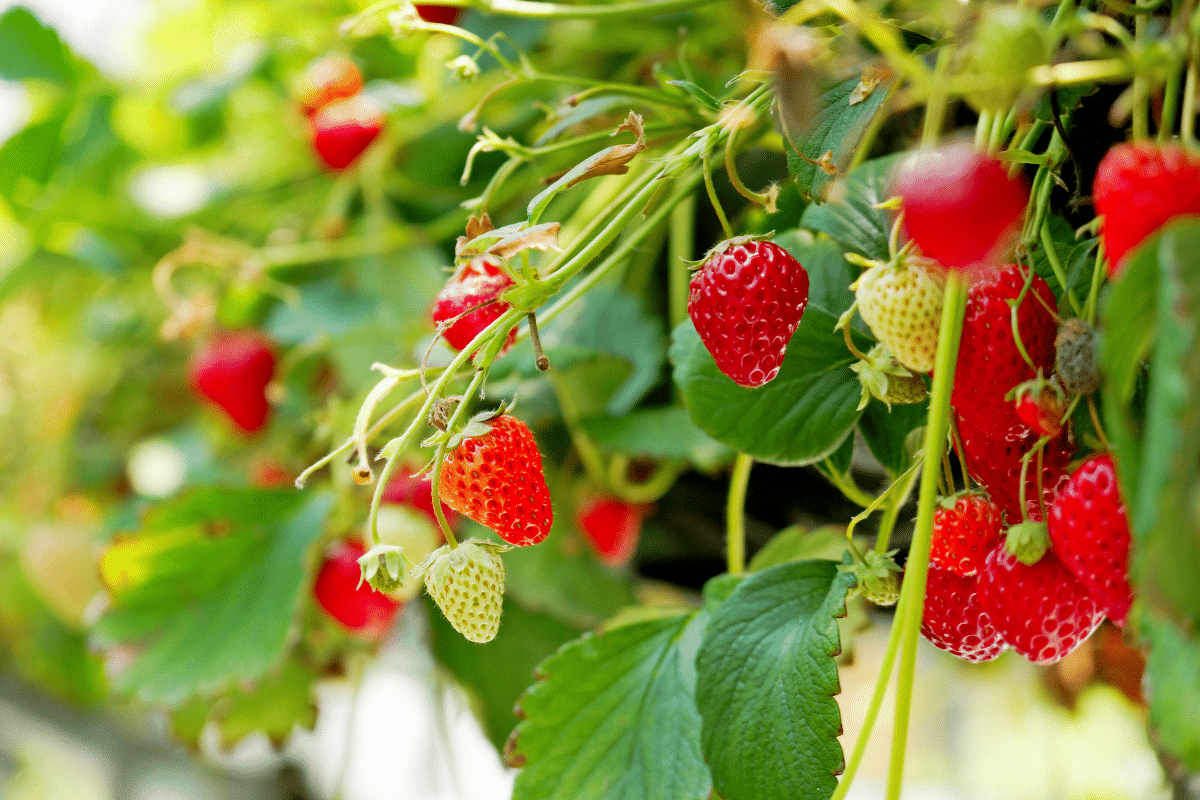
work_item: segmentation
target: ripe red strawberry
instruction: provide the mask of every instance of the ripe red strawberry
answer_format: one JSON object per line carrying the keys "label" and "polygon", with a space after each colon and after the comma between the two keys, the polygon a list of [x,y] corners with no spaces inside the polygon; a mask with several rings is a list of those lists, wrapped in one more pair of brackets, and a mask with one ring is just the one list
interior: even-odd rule
{"label": "ripe red strawberry", "polygon": [[415,8],[421,18],[428,22],[449,25],[455,24],[462,10],[458,7],[421,4],[416,4]]}
{"label": "ripe red strawberry", "polygon": [[1049,508],[1048,524],[1051,541],[1058,556],[1097,600],[1109,618],[1119,625],[1124,625],[1133,599],[1128,577],[1130,534],[1125,507],[1119,492],[1114,462],[1110,455],[1104,454],[1087,459],[1070,477]]}
{"label": "ripe red strawberry", "polygon": [[980,662],[992,660],[1006,649],[1006,643],[997,631],[979,602],[976,577],[959,575],[951,571],[931,565],[928,572],[926,593],[921,628],[922,636],[939,648],[967,661]]}
{"label": "ripe red strawberry", "polygon": [[[412,474],[412,470],[402,467],[398,476],[392,478],[385,489],[381,498],[383,502],[410,507],[420,512],[434,524],[438,524],[433,505],[432,492],[432,483],[430,477],[418,477]],[[451,528],[455,527],[457,515],[443,500],[443,511]]]}
{"label": "ripe red strawberry", "polygon": [[489,420],[470,423],[464,431],[462,439],[443,461],[442,496],[447,505],[473,520],[493,530],[508,543],[519,546],[536,544],[547,537],[553,521],[551,499],[544,479],[540,455],[531,431],[523,422],[505,413]]}
{"label": "ripe red strawberry", "polygon": [[348,629],[365,637],[377,638],[386,632],[401,605],[393,598],[377,591],[361,580],[362,573],[358,560],[367,550],[357,542],[341,541],[327,554],[319,570],[313,589],[317,601],[328,614]]}
{"label": "ripe red strawberry", "polygon": [[[1005,398],[1018,385],[1036,377],[1039,369],[1049,375],[1053,365],[1056,324],[1049,310],[1056,302],[1046,282],[1036,275],[1016,314],[1022,342],[1034,366],[1030,366],[1020,354],[1012,333],[1010,301],[1021,295],[1026,276],[1019,265],[1009,265],[987,274],[970,288],[951,400],[969,471],[987,490],[1012,523],[1022,518],[1019,500],[1021,460],[1040,436],[1019,418],[1014,404]],[[1057,483],[1071,452],[1065,433],[1048,443],[1043,454],[1042,485],[1046,489]],[[1027,473],[1027,497],[1036,498],[1037,472],[1035,461]]]}
{"label": "ripe red strawberry", "polygon": [[740,386],[751,388],[762,386],[776,376],[783,362],[788,343],[799,325],[808,300],[809,282],[806,270],[785,250],[772,242],[731,240],[724,249],[713,253],[691,279],[688,312],[697,332],[721,371]]}
{"label": "ripe red strawberry", "polygon": [[1018,418],[1035,433],[1039,436],[1057,437],[1062,431],[1061,421],[1068,405],[1064,394],[1056,382],[1038,378],[1019,385],[1014,391],[1014,405]]}
{"label": "ripe red strawberry", "polygon": [[975,575],[982,566],[987,555],[1002,539],[1003,531],[1000,508],[990,499],[980,492],[963,492],[953,497],[942,500],[934,513],[930,564],[963,576]]}
{"label": "ripe red strawberry", "polygon": [[194,391],[207,398],[223,410],[240,429],[247,433],[256,432],[264,426],[270,414],[270,406],[265,395],[265,389],[272,379],[276,366],[276,357],[271,343],[260,333],[253,331],[224,332],[205,343],[195,354],[190,364],[190,380]]}
{"label": "ripe red strawberry", "polygon": [[1144,142],[1117,144],[1107,152],[1098,166],[1093,188],[1096,215],[1103,217],[1101,232],[1108,261],[1109,276],[1116,275],[1129,252],[1173,217],[1186,214],[1200,214],[1200,158],[1188,153],[1181,145]]}
{"label": "ripe red strawberry", "polygon": [[354,163],[379,135],[385,122],[385,117],[381,109],[360,94],[349,98],[332,102],[317,111],[312,117],[312,144],[318,155],[327,166],[336,170],[343,169]]}
{"label": "ripe red strawberry", "polygon": [[928,372],[933,369],[942,312],[945,279],[942,270],[926,259],[911,258],[897,264],[878,264],[862,274],[854,284],[859,313],[877,339],[889,349],[903,366],[915,372]]}
{"label": "ripe red strawberry", "polygon": [[583,531],[602,560],[611,566],[620,566],[627,563],[636,549],[640,535],[641,523],[648,510],[648,506],[628,503],[616,497],[603,496],[588,498],[577,507],[575,518],[577,527]]}
{"label": "ripe red strawberry", "polygon": [[363,88],[363,77],[357,66],[346,57],[339,55],[329,55],[313,61],[305,69],[296,87],[296,98],[303,114],[310,117],[320,109],[332,102],[354,96]]}
{"label": "ripe red strawberry", "polygon": [[[475,259],[458,271],[438,294],[432,313],[434,323],[443,323],[463,315],[443,332],[444,338],[449,345],[457,350],[466,349],[477,334],[497,319],[510,308],[509,304],[498,299],[500,295],[513,284],[512,279],[496,266],[483,259]],[[502,352],[506,351],[514,342],[517,331],[515,326],[509,333]]]}
{"label": "ripe red strawberry", "polygon": [[1020,175],[1010,179],[1006,164],[976,151],[967,143],[916,151],[899,166],[893,179],[892,193],[902,199],[904,227],[923,255],[949,268],[964,268],[990,261],[1001,256],[1012,244],[1027,205],[1029,193],[1028,184]]}
{"label": "ripe red strawberry", "polygon": [[1063,658],[1091,635],[1104,619],[1104,612],[1086,589],[1059,560],[1052,549],[1032,566],[1024,565],[1001,544],[990,552],[978,577],[978,600],[996,629],[1011,648],[1036,664],[1051,664]]}

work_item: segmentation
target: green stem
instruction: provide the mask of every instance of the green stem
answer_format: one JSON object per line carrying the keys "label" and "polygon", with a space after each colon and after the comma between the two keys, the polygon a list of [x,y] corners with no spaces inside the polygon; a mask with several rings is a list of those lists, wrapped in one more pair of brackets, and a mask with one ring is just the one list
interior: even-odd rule
{"label": "green stem", "polygon": [[703,179],[710,202],[720,222],[725,238],[729,239],[733,238],[733,232],[722,205],[717,196],[711,173],[711,153],[715,146],[715,141],[711,141],[704,147],[702,161]]}
{"label": "green stem", "polygon": [[740,452],[736,458],[730,482],[726,513],[727,525],[727,571],[733,575],[742,575],[745,571],[745,514],[744,507],[753,457]]}
{"label": "green stem", "polygon": [[1195,122],[1197,114],[1197,93],[1200,88],[1200,39],[1194,38],[1190,45],[1183,96],[1182,111],[1180,126],[1180,134],[1182,142],[1186,148],[1195,149],[1197,145],[1195,134]]}
{"label": "green stem", "polygon": [[689,194],[671,210],[668,249],[669,306],[671,329],[687,318],[691,276],[688,264],[694,257],[694,222],[696,202],[694,194]]}
{"label": "green stem", "polygon": [[879,499],[872,496],[863,490],[847,475],[839,474],[827,460],[820,464],[820,471],[839,491],[847,499],[856,504],[865,508],[873,505]]}
{"label": "green stem", "polygon": [[939,52],[926,106],[921,142],[922,147],[932,147],[936,145],[941,133],[948,98],[946,90],[946,80],[954,50],[953,45],[945,45]]}
{"label": "green stem", "polygon": [[1080,313],[1078,303],[1073,292],[1069,290],[1065,272],[1058,256],[1056,248],[1051,238],[1048,223],[1043,223],[1040,232],[1040,236],[1047,258],[1055,276],[1067,297],[1072,310],[1077,317]]}
{"label": "green stem", "polygon": [[887,646],[868,708],[852,752],[840,781],[830,800],[843,800],[849,790],[862,760],[889,683],[901,639],[901,635],[906,626],[904,609],[900,608],[894,616]]}
{"label": "green stem", "polygon": [[1092,279],[1088,297],[1085,306],[1085,319],[1089,325],[1094,325],[1097,311],[1098,299],[1105,273],[1104,260],[1104,247],[1103,240],[1100,240],[1097,251],[1096,258],[1094,262]]}
{"label": "green stem", "polygon": [[1133,71],[1128,61],[1122,57],[1112,59],[1071,62],[1035,67],[1030,73],[1031,82],[1038,86],[1059,87],[1097,82],[1102,83],[1121,83],[1129,79]]}
{"label": "green stem", "polygon": [[[937,501],[937,469],[923,470],[919,494],[916,524],[907,562],[900,600],[903,622],[892,753],[889,767],[887,800],[900,800],[917,649],[930,556],[933,517]],[[952,269],[947,275],[945,294],[924,443],[924,464],[936,464],[945,445],[950,411],[950,396],[955,372],[968,288],[965,275]]]}
{"label": "green stem", "polygon": [[1157,141],[1162,142],[1169,141],[1174,131],[1182,86],[1182,76],[1176,67],[1169,73],[1164,91],[1161,123],[1157,133]]}
{"label": "green stem", "polygon": [[[1135,140],[1143,140],[1149,137],[1149,109],[1150,95],[1148,78],[1139,70],[1133,74],[1133,83],[1132,132]],[[1135,43],[1139,48],[1144,44],[1146,36],[1146,26],[1147,20],[1144,15],[1136,15],[1134,22],[1134,35]]]}
{"label": "green stem", "polygon": [[913,487],[921,471],[910,469],[907,474],[897,479],[904,482],[900,492],[893,495],[881,519],[878,530],[875,549],[879,554],[887,553],[891,535],[900,512],[910,496]]}
{"label": "green stem", "polygon": [[639,243],[662,222],[663,218],[683,199],[692,196],[700,177],[698,171],[677,180],[678,186],[671,196],[666,200],[644,221],[634,233],[624,239],[605,260],[595,267],[588,275],[573,286],[540,315],[540,320],[544,323],[552,319],[585,294],[593,286],[603,278],[606,272],[622,260],[630,250]]}

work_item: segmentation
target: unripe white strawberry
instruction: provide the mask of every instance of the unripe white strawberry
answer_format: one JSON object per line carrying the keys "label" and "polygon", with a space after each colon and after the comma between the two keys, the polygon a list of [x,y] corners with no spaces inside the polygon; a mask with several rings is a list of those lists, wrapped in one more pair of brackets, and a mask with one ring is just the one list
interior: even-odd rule
{"label": "unripe white strawberry", "polygon": [[943,301],[945,277],[935,264],[923,259],[909,258],[898,263],[877,264],[862,274],[854,285],[859,312],[877,339],[888,347],[902,365],[915,372],[930,372],[934,366]]}
{"label": "unripe white strawberry", "polygon": [[469,641],[480,643],[491,641],[498,632],[503,601],[505,570],[499,553],[505,546],[474,539],[459,544],[455,549],[446,544],[434,552],[418,570],[424,573],[426,588],[451,625]]}

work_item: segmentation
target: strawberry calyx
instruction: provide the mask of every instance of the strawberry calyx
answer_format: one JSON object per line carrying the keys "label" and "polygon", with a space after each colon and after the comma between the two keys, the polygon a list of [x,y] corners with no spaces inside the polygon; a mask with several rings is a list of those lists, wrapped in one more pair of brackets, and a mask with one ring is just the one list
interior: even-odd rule
{"label": "strawberry calyx", "polygon": [[448,417],[440,424],[430,421],[439,430],[422,442],[422,447],[435,447],[445,442],[449,450],[456,447],[466,439],[487,435],[492,429],[491,422],[505,414],[508,409],[503,401],[499,407],[479,412],[472,416],[458,431],[452,432],[445,427],[448,423]]}
{"label": "strawberry calyx", "polygon": [[754,242],[762,242],[769,241],[775,236],[775,230],[766,233],[756,234],[751,234],[729,238],[719,242],[706,252],[702,258],[694,261],[684,260],[690,270],[697,270],[714,258],[734,247]]}
{"label": "strawberry calyx", "polygon": [[869,549],[864,555],[856,553],[853,560],[838,566],[839,571],[850,573],[855,577],[858,589],[864,597],[876,605],[883,606],[895,605],[899,598],[899,575],[901,569],[894,559],[899,550],[892,550],[885,554]]}
{"label": "strawberry calyx", "polygon": [[1005,547],[1008,553],[1027,566],[1031,566],[1040,561],[1050,547],[1049,529],[1045,522],[1037,521],[1025,521],[1009,527],[1006,536]]}
{"label": "strawberry calyx", "polygon": [[364,581],[379,592],[391,592],[404,585],[405,562],[408,561],[401,546],[380,543],[373,546],[357,560],[361,570],[359,587]]}
{"label": "strawberry calyx", "polygon": [[872,396],[885,403],[890,411],[893,404],[909,404],[919,402],[927,396],[927,389],[923,380],[907,368],[900,364],[884,344],[880,343],[873,346],[864,359],[860,359],[850,366],[857,375],[862,386],[862,395],[857,410],[864,409]]}

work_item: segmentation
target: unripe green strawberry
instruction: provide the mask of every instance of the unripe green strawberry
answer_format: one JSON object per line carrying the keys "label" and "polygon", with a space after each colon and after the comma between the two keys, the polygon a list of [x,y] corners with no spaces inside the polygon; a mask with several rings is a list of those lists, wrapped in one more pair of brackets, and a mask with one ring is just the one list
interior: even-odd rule
{"label": "unripe green strawberry", "polygon": [[503,599],[505,575],[503,562],[499,554],[503,546],[481,540],[474,539],[459,544],[455,549],[446,544],[434,552],[418,570],[424,573],[427,590],[452,626],[468,640],[477,643],[485,643],[492,640],[498,632]]}
{"label": "unripe green strawberry", "polygon": [[942,310],[945,278],[936,265],[928,260],[910,258],[897,264],[879,264],[868,269],[854,285],[859,312],[877,339],[888,347],[902,365],[916,372],[929,372],[933,369]]}

